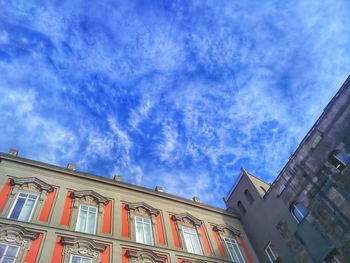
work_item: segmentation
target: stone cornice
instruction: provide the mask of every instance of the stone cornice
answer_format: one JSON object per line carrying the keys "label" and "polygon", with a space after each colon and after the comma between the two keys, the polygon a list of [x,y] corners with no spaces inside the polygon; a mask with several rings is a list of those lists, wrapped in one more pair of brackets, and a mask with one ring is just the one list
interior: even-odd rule
{"label": "stone cornice", "polygon": [[102,252],[105,250],[106,246],[106,245],[99,243],[98,243],[91,239],[83,238],[76,238],[66,237],[62,237],[61,240],[61,244],[66,245],[73,246],[77,245],[80,247],[86,247],[94,251]]}
{"label": "stone cornice", "polygon": [[129,210],[135,210],[141,207],[142,208],[150,213],[151,215],[155,215],[155,216],[159,214],[159,210],[143,202],[137,202],[135,203],[130,203],[126,204],[126,208]]}
{"label": "stone cornice", "polygon": [[81,198],[87,196],[89,196],[93,198],[97,203],[101,203],[106,204],[108,203],[108,199],[103,196],[92,190],[84,190],[80,191],[72,191],[71,195],[72,195],[73,198]]}
{"label": "stone cornice", "polygon": [[0,236],[4,236],[3,235],[10,237],[11,236],[19,236],[20,238],[21,239],[34,240],[38,238],[39,233],[29,230],[19,225],[0,225]]}
{"label": "stone cornice", "polygon": [[202,221],[198,219],[192,215],[187,212],[185,213],[177,214],[173,214],[172,216],[173,220],[177,221],[181,221],[185,218],[186,218],[191,221],[194,225],[199,226],[202,224]]}
{"label": "stone cornice", "polygon": [[37,186],[40,190],[41,191],[45,190],[43,191],[51,192],[53,191],[53,187],[45,182],[35,177],[20,177],[22,178],[17,177],[13,177],[10,182],[11,182],[12,187],[14,185],[19,185],[21,186],[27,184],[33,184]]}
{"label": "stone cornice", "polygon": [[225,228],[226,229],[232,233],[232,235],[236,236],[240,236],[240,231],[237,229],[231,226],[224,224],[220,224],[222,225],[215,225],[213,229],[214,231],[219,232],[225,232]]}

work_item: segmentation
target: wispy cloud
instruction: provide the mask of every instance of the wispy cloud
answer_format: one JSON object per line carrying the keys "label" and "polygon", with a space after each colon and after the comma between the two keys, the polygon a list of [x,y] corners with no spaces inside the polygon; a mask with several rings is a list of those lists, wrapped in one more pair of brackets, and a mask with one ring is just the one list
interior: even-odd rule
{"label": "wispy cloud", "polygon": [[207,203],[222,206],[221,198],[227,193],[234,182],[241,166],[268,181],[272,181],[349,73],[347,66],[350,56],[350,4],[346,1],[271,1],[263,3],[256,1],[237,2],[229,1],[152,1],[122,1],[117,4],[112,1],[87,2],[83,1],[38,4],[33,1],[0,2],[0,113],[1,151],[15,146],[27,157],[65,166],[67,162],[76,162],[79,169],[110,177],[120,173],[126,181],[153,188],[157,184],[163,185],[166,191],[189,198],[197,194]]}

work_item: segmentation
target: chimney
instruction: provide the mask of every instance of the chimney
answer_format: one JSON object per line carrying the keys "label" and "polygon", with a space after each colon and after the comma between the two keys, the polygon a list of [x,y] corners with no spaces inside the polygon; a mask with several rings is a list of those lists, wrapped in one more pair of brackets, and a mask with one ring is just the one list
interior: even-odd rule
{"label": "chimney", "polygon": [[18,150],[12,148],[10,149],[8,154],[16,157],[18,156]]}
{"label": "chimney", "polygon": [[160,192],[164,192],[163,189],[163,187],[161,186],[156,186],[155,189],[155,191]]}
{"label": "chimney", "polygon": [[122,180],[122,176],[118,175],[115,175],[113,179],[115,182],[121,182]]}
{"label": "chimney", "polygon": [[67,168],[67,169],[75,171],[76,169],[76,165],[73,163],[68,163]]}
{"label": "chimney", "polygon": [[192,198],[195,203],[200,203],[200,198],[195,196]]}

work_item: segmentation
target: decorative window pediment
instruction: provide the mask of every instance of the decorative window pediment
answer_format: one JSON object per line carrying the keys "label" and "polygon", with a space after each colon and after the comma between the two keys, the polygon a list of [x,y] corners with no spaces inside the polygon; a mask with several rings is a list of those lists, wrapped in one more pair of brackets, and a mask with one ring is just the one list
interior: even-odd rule
{"label": "decorative window pediment", "polygon": [[181,221],[186,224],[190,223],[195,226],[200,226],[202,223],[203,222],[190,214],[186,212],[187,213],[178,214],[174,214],[172,217],[173,220],[177,221]]}
{"label": "decorative window pediment", "polygon": [[207,261],[199,260],[194,260],[184,259],[180,262],[183,263],[207,263]]}
{"label": "decorative window pediment", "polygon": [[79,238],[63,237],[61,238],[61,242],[65,247],[65,255],[67,260],[71,255],[79,255],[88,257],[93,259],[94,261],[92,262],[99,262],[100,254],[105,250],[106,246],[106,245],[99,243],[98,243],[93,240],[85,238]]}
{"label": "decorative window pediment", "polygon": [[131,262],[140,262],[148,260],[149,261],[153,263],[162,263],[164,262],[164,258],[159,256],[152,251],[150,250],[142,250],[138,251],[134,250],[128,250],[126,254],[131,260],[134,260]]}
{"label": "decorative window pediment", "polygon": [[159,210],[143,202],[138,202],[136,203],[132,203],[126,204],[126,208],[129,210],[132,210],[138,212],[142,214],[149,213],[149,215],[153,215],[155,216],[159,214]]}
{"label": "decorative window pediment", "polygon": [[213,229],[215,230],[213,231],[219,232],[223,235],[228,236],[232,235],[233,236],[240,236],[240,231],[231,226],[224,224],[220,225],[215,225]]}
{"label": "decorative window pediment", "polygon": [[71,195],[72,195],[73,198],[77,198],[80,199],[84,198],[88,199],[90,198],[96,202],[98,204],[104,204],[104,205],[108,203],[108,199],[103,196],[92,190],[84,190],[80,191],[72,191]]}
{"label": "decorative window pediment", "polygon": [[12,187],[13,186],[17,185],[21,187],[26,186],[27,186],[28,189],[36,189],[41,192],[44,191],[45,191],[48,193],[53,191],[53,186],[52,186],[41,180],[35,177],[23,177],[21,178],[13,177],[10,182]]}
{"label": "decorative window pediment", "polygon": [[34,240],[38,237],[39,233],[34,232],[23,227],[19,225],[1,225],[0,228],[0,241],[17,245],[21,246],[21,245],[25,246],[29,240]]}

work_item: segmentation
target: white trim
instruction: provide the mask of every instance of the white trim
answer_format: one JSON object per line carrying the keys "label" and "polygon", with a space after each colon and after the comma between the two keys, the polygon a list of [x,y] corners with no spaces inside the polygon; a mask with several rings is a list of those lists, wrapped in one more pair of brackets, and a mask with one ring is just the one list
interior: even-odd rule
{"label": "white trim", "polygon": [[[90,260],[90,263],[94,262],[92,260],[92,258],[78,255],[74,254],[71,254],[70,257],[69,263],[72,263],[72,260],[73,256],[78,257],[81,259],[88,259]],[[80,260],[80,262],[78,263],[81,263],[82,260]]]}
{"label": "white trim", "polygon": [[[269,242],[265,248],[264,250],[270,262],[271,263],[273,263],[277,260],[278,256],[276,252],[275,254],[275,250],[274,252],[271,245],[271,242]],[[268,249],[274,258],[273,259],[271,258],[269,253],[268,252],[267,253]]]}
{"label": "white trim", "polygon": [[[198,234],[196,229],[182,226],[182,231],[186,247],[187,251],[194,254],[203,255],[203,253],[200,241],[199,240]],[[194,251],[194,247],[191,243],[189,246],[187,241],[186,243],[186,237],[185,232],[186,232],[190,235],[194,235],[195,237],[196,242],[197,242],[199,250],[199,253],[196,253],[196,251]],[[192,239],[190,241],[192,244]],[[191,247],[193,248],[190,248]]]}
{"label": "white trim", "polygon": [[[28,220],[23,222],[30,222],[31,220],[39,198],[38,194],[34,193],[24,192],[18,192],[18,193],[9,213],[7,218],[14,220],[22,221],[23,220],[19,220],[21,214],[24,206],[25,206],[27,201],[29,197],[29,195],[34,195],[36,196],[36,200],[35,201],[29,217]],[[14,219],[10,218],[11,215],[13,211],[21,193],[24,194],[28,195],[27,196],[20,212],[17,219]]]}
{"label": "white trim", "polygon": [[[153,236],[153,231],[152,220],[149,218],[148,218],[137,216],[134,217],[135,228],[136,238],[136,242],[148,245],[154,245]],[[150,226],[150,230],[151,244],[148,244],[144,241],[146,241],[145,229],[144,224],[148,224]],[[141,223],[142,225],[142,229],[143,243],[141,240],[137,240],[138,234],[138,232],[137,223]],[[137,222],[137,218],[141,220],[141,222]],[[149,221],[150,222],[145,222],[145,221]]]}
{"label": "white trim", "polygon": [[[240,263],[246,263],[245,259],[243,255],[239,245],[236,239],[227,237],[225,237],[224,240],[226,247],[230,255],[232,261],[236,260],[235,259],[232,254],[230,249],[229,248],[228,243],[229,243],[234,246],[236,246],[237,250],[239,251],[240,257],[241,258],[243,259],[243,262],[237,262]],[[239,258],[236,252],[234,251],[233,251],[235,254],[237,258]]]}
{"label": "white trim", "polygon": [[[17,249],[15,257],[13,262],[16,262],[20,248],[19,246],[6,243],[0,243],[0,245],[2,245],[6,246],[6,247],[4,251],[4,255],[7,251],[9,246],[16,247],[17,247]],[[0,263],[3,263],[4,257],[3,257],[1,258],[0,259]]]}
{"label": "white trim", "polygon": [[[97,207],[93,206],[86,205],[84,204],[80,204],[78,214],[75,230],[76,231],[86,233],[92,234],[96,234],[97,219],[98,209]],[[87,214],[86,223],[84,227],[84,231],[79,231],[78,228],[80,220],[81,207],[84,206],[88,207]],[[96,209],[94,221],[94,226],[93,233],[90,233],[86,231],[86,227],[87,229],[90,208],[92,208]]]}

